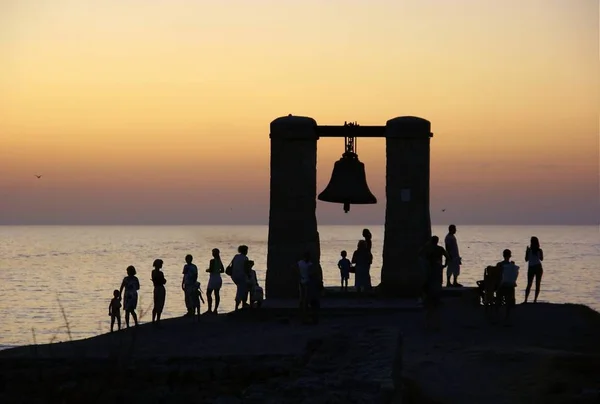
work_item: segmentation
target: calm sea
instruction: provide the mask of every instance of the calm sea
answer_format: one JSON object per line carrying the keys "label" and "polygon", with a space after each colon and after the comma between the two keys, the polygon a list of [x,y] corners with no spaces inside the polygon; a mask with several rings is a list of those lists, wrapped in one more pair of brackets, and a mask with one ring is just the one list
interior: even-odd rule
{"label": "calm sea", "polygon": [[[155,258],[163,259],[167,285],[167,297],[164,318],[179,316],[185,312],[183,296],[180,286],[184,255],[192,253],[201,272],[201,282],[205,287],[207,279],[205,272],[212,248],[219,247],[226,266],[240,244],[247,244],[250,249],[249,256],[255,261],[260,283],[264,286],[268,230],[266,226],[136,226],[22,227],[0,226],[0,346],[5,347],[32,343],[34,334],[38,343],[68,340],[62,308],[69,323],[72,339],[88,337],[109,331],[108,306],[113,290],[118,288],[128,265],[136,265],[141,286],[138,308],[150,313],[152,300],[151,265]],[[461,283],[474,286],[476,280],[481,279],[483,268],[500,260],[503,248],[512,248],[516,263],[524,267],[523,256],[529,239],[533,234],[539,237],[545,253],[544,276],[540,301],[584,303],[600,311],[600,235],[598,226],[547,226],[533,227],[507,226],[461,226],[457,234],[463,260]],[[341,249],[352,251],[361,235],[362,226],[320,226],[322,258],[326,285],[338,285],[339,275],[336,265]],[[374,262],[372,269],[373,284],[379,284],[383,235],[383,226],[364,226],[370,228],[374,236],[373,246]],[[224,276],[221,312],[233,309],[234,287],[229,278]],[[434,233],[443,237],[446,233],[446,226],[434,226]],[[522,278],[517,291],[522,299],[525,282]],[[150,321],[150,316],[146,313],[141,322]]]}

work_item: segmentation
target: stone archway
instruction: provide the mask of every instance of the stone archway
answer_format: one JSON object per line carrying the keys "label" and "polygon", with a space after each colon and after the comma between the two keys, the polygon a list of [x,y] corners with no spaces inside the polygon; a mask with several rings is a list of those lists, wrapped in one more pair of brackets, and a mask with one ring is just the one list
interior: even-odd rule
{"label": "stone archway", "polygon": [[275,119],[270,126],[271,151],[270,160],[270,200],[266,290],[267,297],[278,298],[292,298],[297,296],[298,289],[293,277],[292,268],[305,251],[310,251],[315,260],[320,261],[320,245],[316,217],[317,183],[317,145],[319,137],[381,137],[386,139],[386,206],[382,272],[380,289],[387,294],[406,296],[419,295],[421,278],[418,268],[418,250],[431,236],[431,226],[429,204],[431,126],[429,121],[421,118],[408,116],[391,119],[383,126],[355,126],[349,136],[346,126],[319,126],[313,118],[292,115]]}

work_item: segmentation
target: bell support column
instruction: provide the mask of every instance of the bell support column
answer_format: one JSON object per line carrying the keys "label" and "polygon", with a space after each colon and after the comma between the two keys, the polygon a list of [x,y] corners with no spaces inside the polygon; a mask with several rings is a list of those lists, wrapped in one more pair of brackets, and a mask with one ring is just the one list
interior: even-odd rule
{"label": "bell support column", "polygon": [[424,279],[419,267],[418,258],[418,251],[431,236],[431,223],[429,206],[430,200],[429,192],[430,182],[430,153],[431,123],[425,119],[407,116],[390,119],[386,125],[386,207],[381,290],[386,294],[401,296],[417,296],[421,291],[421,286]]}
{"label": "bell support column", "polygon": [[317,144],[318,138],[316,121],[312,118],[291,116],[276,118],[270,125],[271,152],[270,163],[270,203],[266,285],[266,298],[292,298],[298,296],[298,286],[292,270],[293,265],[302,258],[304,252],[309,251],[313,257],[314,262],[318,264],[320,260],[319,234],[317,230],[316,207],[317,178],[316,174],[317,158]]}

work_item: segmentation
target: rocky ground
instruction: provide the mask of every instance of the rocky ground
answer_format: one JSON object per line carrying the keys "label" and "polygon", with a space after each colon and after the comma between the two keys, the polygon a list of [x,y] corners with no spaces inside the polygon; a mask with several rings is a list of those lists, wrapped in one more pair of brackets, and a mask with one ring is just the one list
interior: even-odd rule
{"label": "rocky ground", "polygon": [[[379,402],[428,403],[599,403],[600,397],[600,314],[584,306],[572,305],[531,304],[518,306],[512,322],[508,325],[485,316],[482,309],[458,299],[449,299],[442,309],[441,331],[428,332],[423,329],[423,313],[411,311],[325,312],[319,325],[302,325],[294,315],[271,314],[266,310],[259,316],[246,313],[204,317],[200,323],[183,318],[166,320],[161,329],[146,325],[130,330],[67,343],[23,347],[0,352],[0,403],[37,402],[88,403],[121,401],[151,403],[375,403]],[[393,378],[402,379],[403,391],[393,391]]]}

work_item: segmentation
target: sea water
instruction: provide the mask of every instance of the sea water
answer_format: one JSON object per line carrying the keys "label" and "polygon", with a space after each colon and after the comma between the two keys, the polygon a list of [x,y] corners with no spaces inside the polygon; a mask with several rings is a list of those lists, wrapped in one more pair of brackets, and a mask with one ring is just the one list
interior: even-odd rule
{"label": "sea water", "polygon": [[[180,316],[186,312],[181,284],[185,254],[192,254],[199,269],[199,279],[204,290],[208,280],[207,268],[212,248],[219,248],[225,266],[229,263],[239,244],[249,245],[249,258],[254,260],[260,284],[264,287],[268,230],[266,226],[0,226],[0,346],[5,347],[25,344],[67,340],[84,338],[107,332],[109,328],[108,306],[114,289],[118,289],[129,265],[135,265],[140,283],[138,310],[142,322],[151,321],[152,285],[150,278],[154,259],[163,258],[167,293],[163,318]],[[513,250],[513,258],[522,269],[518,283],[517,298],[522,301],[526,284],[525,249],[531,236],[538,236],[544,251],[544,272],[540,300],[561,303],[583,303],[600,311],[600,236],[598,226],[459,226],[457,234],[463,264],[459,281],[466,286],[472,286],[481,278],[484,268],[501,260],[503,248]],[[365,227],[373,233],[373,263],[371,271],[373,286],[379,283],[382,260],[383,226],[323,226],[319,226],[325,286],[339,286],[339,271],[337,267],[340,250],[347,250],[350,256]],[[232,311],[234,305],[235,287],[228,276],[223,275],[220,312]],[[443,240],[447,232],[446,226],[434,226],[433,232]]]}

